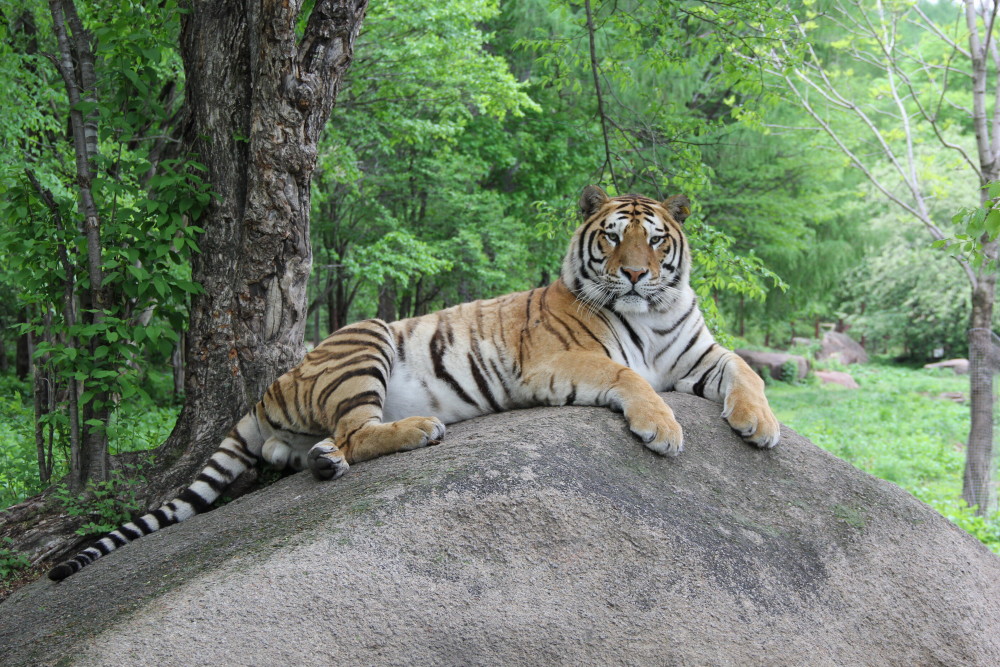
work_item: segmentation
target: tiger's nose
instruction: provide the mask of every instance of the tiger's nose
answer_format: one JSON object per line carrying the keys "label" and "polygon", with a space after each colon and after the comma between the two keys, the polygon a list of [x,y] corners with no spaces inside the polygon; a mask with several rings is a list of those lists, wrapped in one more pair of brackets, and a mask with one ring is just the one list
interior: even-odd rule
{"label": "tiger's nose", "polygon": [[621,270],[630,280],[632,284],[636,284],[648,271],[646,268],[638,269],[626,267],[622,267]]}

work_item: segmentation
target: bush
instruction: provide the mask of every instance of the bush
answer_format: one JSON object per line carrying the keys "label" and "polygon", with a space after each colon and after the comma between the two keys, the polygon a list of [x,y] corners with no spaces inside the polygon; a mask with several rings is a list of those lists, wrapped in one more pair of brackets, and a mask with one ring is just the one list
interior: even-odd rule
{"label": "bush", "polygon": [[785,382],[795,385],[799,384],[800,380],[798,376],[799,374],[799,364],[794,360],[790,359],[781,364],[781,374],[780,379]]}
{"label": "bush", "polygon": [[41,491],[44,487],[39,478],[37,456],[33,430],[33,411],[28,384],[10,376],[0,376],[0,507],[7,507]]}
{"label": "bush", "polygon": [[[0,376],[0,508],[8,507],[43,491],[47,485],[41,482],[38,469],[38,456],[34,436],[33,409],[30,385],[11,376]],[[143,400],[137,396],[122,405],[113,413],[108,425],[109,447],[112,454],[150,449],[162,443],[172,430],[180,408],[173,405],[161,405],[151,400]],[[69,466],[69,448],[65,434],[57,427],[53,444],[54,467],[51,479],[57,480],[67,473]]]}
{"label": "bush", "polygon": [[29,566],[30,562],[26,556],[11,549],[13,542],[10,537],[3,537],[2,542],[5,546],[0,547],[0,580],[7,579],[16,573],[16,572]]}
{"label": "bush", "polygon": [[64,483],[57,485],[54,494],[70,516],[87,516],[90,520],[75,531],[80,535],[104,534],[131,520],[133,514],[143,509],[136,497],[136,490],[145,481],[136,466],[129,466],[126,471],[115,470],[108,481],[88,484],[87,489],[83,494],[77,495],[72,494]]}

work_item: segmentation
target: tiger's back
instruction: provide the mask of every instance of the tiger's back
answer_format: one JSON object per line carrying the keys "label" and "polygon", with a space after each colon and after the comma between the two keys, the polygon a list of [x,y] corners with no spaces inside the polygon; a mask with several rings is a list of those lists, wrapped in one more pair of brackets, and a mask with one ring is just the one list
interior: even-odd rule
{"label": "tiger's back", "polygon": [[160,508],[123,526],[48,574],[59,581],[101,556],[137,538],[206,510],[239,474],[262,459],[277,468],[310,469],[319,480],[332,479],[345,474],[352,463],[435,444],[444,436],[446,424],[493,412],[539,405],[597,405],[619,410],[644,445],[658,454],[677,455],[683,448],[683,434],[671,411],[656,391],[681,390],[722,403],[722,417],[749,442],[763,448],[776,446],[781,432],[763,393],[763,381],[736,355],[717,344],[706,327],[689,284],[690,252],[681,226],[689,213],[687,198],[676,197],[660,202],[632,195],[612,199],[592,185],[581,196],[582,223],[573,236],[558,280],[547,287],[463,304],[431,314],[390,323],[367,319],[334,332],[268,388],[262,400],[235,426],[191,486]]}

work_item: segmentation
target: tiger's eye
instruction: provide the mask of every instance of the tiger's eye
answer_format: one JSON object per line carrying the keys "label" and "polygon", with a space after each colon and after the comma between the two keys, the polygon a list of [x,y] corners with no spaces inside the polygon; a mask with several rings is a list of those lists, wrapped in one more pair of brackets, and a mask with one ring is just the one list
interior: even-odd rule
{"label": "tiger's eye", "polygon": [[604,234],[606,239],[612,244],[616,244],[619,242],[619,238],[617,234],[605,232]]}
{"label": "tiger's eye", "polygon": [[664,237],[662,236],[655,236],[650,238],[649,242],[651,246],[656,246],[660,244],[664,239]]}

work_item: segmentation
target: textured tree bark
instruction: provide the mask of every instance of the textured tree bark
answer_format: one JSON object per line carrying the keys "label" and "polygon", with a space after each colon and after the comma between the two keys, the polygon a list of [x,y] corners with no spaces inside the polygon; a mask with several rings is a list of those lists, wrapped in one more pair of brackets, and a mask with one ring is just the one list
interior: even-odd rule
{"label": "textured tree bark", "polygon": [[175,398],[179,398],[184,394],[185,378],[185,336],[182,334],[180,342],[175,347],[171,355],[171,362],[173,386],[173,394]]}
{"label": "textured tree bark", "polygon": [[[991,510],[990,487],[992,468],[994,427],[993,422],[994,401],[993,392],[993,377],[997,370],[994,365],[992,323],[996,284],[996,274],[988,270],[980,273],[979,278],[972,291],[972,303],[969,334],[970,410],[971,419],[963,481],[963,498],[969,506],[974,506],[978,515],[985,515]],[[996,245],[995,241],[987,251],[996,256]]]}
{"label": "textured tree bark", "polygon": [[216,197],[197,225],[204,228],[192,275],[205,289],[193,299],[186,353],[185,405],[173,433],[160,449],[147,498],[152,505],[172,495],[190,480],[241,414],[262,396],[266,386],[301,359],[307,310],[306,287],[312,261],[309,240],[310,179],[315,165],[319,136],[332,108],[367,7],[367,0],[318,0],[314,6],[301,39],[295,34],[302,1],[194,0],[182,24],[181,49],[186,71],[187,144],[205,166]]}
{"label": "textured tree bark", "polygon": [[[993,345],[992,318],[995,298],[996,276],[995,269],[985,268],[977,271],[970,278],[972,293],[969,334],[970,384],[970,428],[963,479],[963,497],[970,506],[975,506],[977,514],[986,515],[990,510],[990,488],[993,445],[993,375],[996,371],[989,362]],[[972,68],[972,120],[976,135],[980,172],[980,203],[985,207],[990,207],[985,186],[1000,177],[1000,107],[993,107],[991,118],[987,112],[987,99],[1000,95],[1000,84],[994,83],[993,95],[987,95],[989,73],[987,64],[995,47],[990,44],[997,4],[983,4],[965,0],[965,11],[969,37],[969,54]],[[984,235],[982,251],[987,260],[997,260],[998,243]],[[986,29],[985,39],[981,39],[978,26],[981,18]]]}
{"label": "textured tree bark", "polygon": [[396,303],[396,293],[394,281],[388,279],[380,291],[377,312],[377,317],[386,321],[395,321],[397,318]]}

